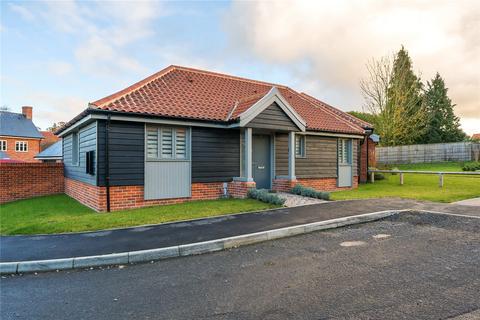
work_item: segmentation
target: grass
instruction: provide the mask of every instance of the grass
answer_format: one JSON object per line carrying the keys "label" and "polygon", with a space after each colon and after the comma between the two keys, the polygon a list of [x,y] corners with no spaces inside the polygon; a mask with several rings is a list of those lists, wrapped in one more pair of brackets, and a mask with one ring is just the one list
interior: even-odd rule
{"label": "grass", "polygon": [[[480,177],[458,176],[444,175],[444,187],[440,188],[438,185],[439,180],[437,175],[408,174],[404,174],[404,185],[399,185],[399,174],[395,175],[385,174],[385,180],[377,180],[373,185],[371,183],[360,185],[358,189],[346,191],[333,192],[331,195],[334,200],[358,199],[371,198],[396,197],[447,203],[471,198],[480,197]],[[436,171],[450,171],[448,172],[461,171],[463,163],[457,162],[450,162],[446,163],[417,164],[399,165],[392,165],[391,168],[397,167],[398,169],[411,170]]]}
{"label": "grass", "polygon": [[274,208],[278,206],[251,199],[227,199],[196,201],[179,204],[150,207],[138,209],[118,211],[109,213],[98,213],[63,194],[61,195],[54,195],[22,200],[0,205],[0,235],[39,234],[46,234],[88,231],[135,226],[147,224],[155,224],[181,220],[208,217]]}

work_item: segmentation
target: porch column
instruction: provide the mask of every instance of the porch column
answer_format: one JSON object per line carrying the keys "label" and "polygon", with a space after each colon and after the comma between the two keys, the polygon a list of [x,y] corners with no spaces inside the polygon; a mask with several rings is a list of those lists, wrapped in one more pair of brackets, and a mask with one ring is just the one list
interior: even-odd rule
{"label": "porch column", "polygon": [[244,153],[244,174],[247,181],[253,181],[252,168],[252,128],[245,128],[244,133],[244,144],[245,148]]}
{"label": "porch column", "polygon": [[293,132],[289,132],[288,141],[288,176],[289,180],[296,180],[295,171],[295,132],[291,131]]}

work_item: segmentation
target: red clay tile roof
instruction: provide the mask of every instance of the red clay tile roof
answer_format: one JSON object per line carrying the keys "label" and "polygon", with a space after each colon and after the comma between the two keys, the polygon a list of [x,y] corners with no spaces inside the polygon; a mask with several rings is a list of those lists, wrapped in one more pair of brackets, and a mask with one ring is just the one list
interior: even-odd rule
{"label": "red clay tile roof", "polygon": [[282,95],[301,117],[306,121],[308,129],[323,131],[362,134],[366,123],[305,94],[301,94],[285,86],[212,72],[177,66],[170,66],[157,73],[125,89],[90,104],[88,109],[137,113],[150,115],[225,122],[235,120],[244,112],[269,92],[273,87],[277,87]]}
{"label": "red clay tile roof", "polygon": [[40,150],[42,151],[44,150],[59,140],[60,138],[53,133],[54,132],[46,131],[41,131],[39,132],[43,135],[44,139],[42,139],[40,146]]}

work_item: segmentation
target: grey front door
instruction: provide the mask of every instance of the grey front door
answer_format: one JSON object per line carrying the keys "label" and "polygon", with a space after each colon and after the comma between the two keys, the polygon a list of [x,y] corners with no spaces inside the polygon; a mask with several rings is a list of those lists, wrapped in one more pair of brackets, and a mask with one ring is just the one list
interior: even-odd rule
{"label": "grey front door", "polygon": [[348,139],[339,139],[338,142],[338,187],[351,187],[352,185],[352,140]]}
{"label": "grey front door", "polygon": [[270,152],[270,136],[266,135],[253,135],[253,142],[252,167],[253,178],[256,183],[257,189],[270,189],[271,187]]}

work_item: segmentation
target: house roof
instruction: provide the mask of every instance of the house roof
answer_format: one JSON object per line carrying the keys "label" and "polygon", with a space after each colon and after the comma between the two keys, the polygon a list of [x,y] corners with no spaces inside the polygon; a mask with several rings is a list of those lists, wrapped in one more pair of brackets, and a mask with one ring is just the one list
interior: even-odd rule
{"label": "house roof", "polygon": [[[224,122],[231,122],[238,121],[242,113],[246,111],[275,88],[295,111],[308,124],[306,129],[331,132],[364,134],[365,123],[308,95],[299,93],[287,86],[237,77],[219,73],[178,66],[170,66],[147,78],[114,94],[90,103],[86,112],[98,110],[139,114],[166,117]],[[83,117],[84,113],[76,117],[75,121]]]}
{"label": "house roof", "polygon": [[40,131],[44,138],[41,142],[41,147],[40,145],[41,150],[45,150],[46,149],[50,146],[54,144],[55,142],[59,141],[60,137],[56,136],[53,132],[49,131]]}
{"label": "house roof", "polygon": [[16,137],[39,138],[43,138],[42,134],[39,131],[33,123],[31,119],[28,119],[22,114],[5,111],[0,111],[0,136],[12,136]]}
{"label": "house roof", "polygon": [[480,140],[480,133],[476,133],[472,135],[472,139],[476,140]]}
{"label": "house roof", "polygon": [[62,159],[62,142],[63,141],[59,140],[41,152],[37,154],[34,158],[39,159]]}

